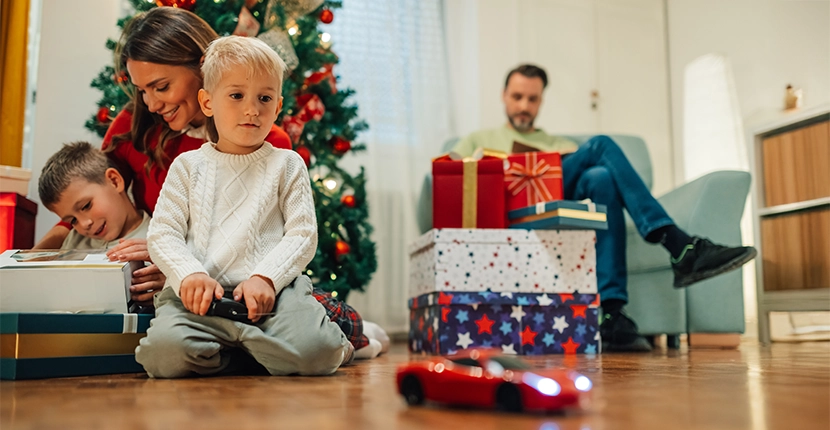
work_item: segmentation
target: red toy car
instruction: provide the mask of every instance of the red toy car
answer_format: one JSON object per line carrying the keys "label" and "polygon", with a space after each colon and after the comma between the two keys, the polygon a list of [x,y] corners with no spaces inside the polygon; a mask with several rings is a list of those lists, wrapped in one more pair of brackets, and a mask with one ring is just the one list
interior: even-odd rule
{"label": "red toy car", "polygon": [[572,370],[535,369],[519,359],[502,354],[500,350],[473,349],[445,357],[438,357],[425,361],[408,363],[400,366],[397,373],[397,387],[409,405],[420,405],[426,400],[447,404],[499,409],[512,412],[529,411],[556,411],[568,408],[581,408],[587,405],[592,384],[589,378]]}

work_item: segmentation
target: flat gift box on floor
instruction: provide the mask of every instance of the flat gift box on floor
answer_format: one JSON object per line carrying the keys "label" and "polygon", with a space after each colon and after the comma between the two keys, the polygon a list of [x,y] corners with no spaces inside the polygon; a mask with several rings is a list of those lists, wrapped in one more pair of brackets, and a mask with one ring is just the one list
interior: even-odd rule
{"label": "flat gift box on floor", "polygon": [[601,347],[598,316],[599,294],[544,294],[483,292],[479,293],[450,293],[436,292],[409,299],[410,317],[409,347],[412,352],[450,355],[460,350],[476,347],[498,347],[505,353],[524,355],[588,353],[599,353]]}
{"label": "flat gift box on floor", "polygon": [[140,339],[146,335],[152,315],[126,314],[99,314],[95,315],[75,314],[0,313],[0,379],[26,379],[143,372],[143,368],[135,361],[134,352]]}
{"label": "flat gift box on floor", "polygon": [[139,266],[139,262],[111,262],[107,260],[103,250],[37,250],[33,251],[21,250],[9,250],[0,254],[0,277],[2,284],[0,291],[0,312],[43,312],[126,313],[132,274]]}
{"label": "flat gift box on floor", "polygon": [[513,229],[541,229],[545,230],[576,229],[608,230],[607,215],[607,209],[606,205],[564,200],[549,202],[544,202],[508,212],[509,227]]}
{"label": "flat gift box on floor", "polygon": [[463,291],[476,292],[483,291],[523,293],[576,293],[591,294],[597,292],[595,234],[594,230],[575,230],[565,231],[543,230],[485,229],[433,229],[420,237],[410,247],[410,298],[436,291]]}

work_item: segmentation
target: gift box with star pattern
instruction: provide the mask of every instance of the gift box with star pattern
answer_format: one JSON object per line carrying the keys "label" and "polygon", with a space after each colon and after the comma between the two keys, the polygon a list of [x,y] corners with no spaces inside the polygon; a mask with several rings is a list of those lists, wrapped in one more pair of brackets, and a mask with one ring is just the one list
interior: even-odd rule
{"label": "gift box with star pattern", "polygon": [[423,235],[410,246],[410,285],[409,298],[438,291],[457,292],[478,292],[483,291],[521,293],[571,293],[592,294],[597,293],[595,235],[594,230],[528,230],[506,229],[433,229]]}
{"label": "gift box with star pattern", "polygon": [[409,299],[410,317],[409,344],[410,351],[431,354],[452,355],[460,350],[477,347],[487,347],[500,348],[504,353],[526,355],[587,353],[591,354],[600,353],[599,319],[599,294],[580,294],[465,292],[434,292]]}

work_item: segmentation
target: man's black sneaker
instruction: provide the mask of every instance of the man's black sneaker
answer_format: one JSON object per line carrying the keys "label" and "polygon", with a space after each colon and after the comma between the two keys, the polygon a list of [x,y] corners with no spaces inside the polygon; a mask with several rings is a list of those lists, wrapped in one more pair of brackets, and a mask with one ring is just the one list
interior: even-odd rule
{"label": "man's black sneaker", "polygon": [[686,287],[700,281],[737,269],[754,258],[758,254],[754,247],[728,247],[715,244],[705,238],[695,237],[692,243],[687,246],[676,260],[672,258],[671,263],[674,274],[674,288]]}
{"label": "man's black sneaker", "polygon": [[647,352],[653,349],[646,339],[638,333],[636,323],[621,311],[609,313],[603,313],[603,318],[600,327],[600,332],[602,339],[602,352]]}

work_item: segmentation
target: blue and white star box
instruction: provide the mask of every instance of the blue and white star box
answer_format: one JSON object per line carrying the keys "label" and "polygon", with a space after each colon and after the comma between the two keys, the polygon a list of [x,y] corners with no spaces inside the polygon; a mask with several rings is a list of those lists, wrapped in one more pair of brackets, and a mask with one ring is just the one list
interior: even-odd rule
{"label": "blue and white star box", "polygon": [[597,293],[596,269],[596,235],[594,230],[526,230],[504,229],[433,229],[423,235],[410,246],[410,285],[409,298],[438,291],[455,292],[477,292],[484,291],[522,293],[572,293],[592,294]]}
{"label": "blue and white star box", "polygon": [[595,354],[600,352],[601,344],[599,329],[599,294],[500,293],[486,292],[438,292],[422,295],[409,300],[410,315],[409,350],[416,353],[450,355],[465,349],[479,347],[500,348],[503,353],[522,355],[565,354]]}
{"label": "blue and white star box", "polygon": [[144,372],[143,367],[135,361],[135,350],[141,338],[145,336],[153,315],[145,314],[73,314],[51,313],[0,313],[0,379],[28,379]]}
{"label": "blue and white star box", "polygon": [[589,202],[581,202],[562,200],[549,202],[542,202],[535,205],[513,210],[508,213],[509,227],[513,229],[541,229],[546,230],[583,229],[608,230],[607,217],[607,206]]}

